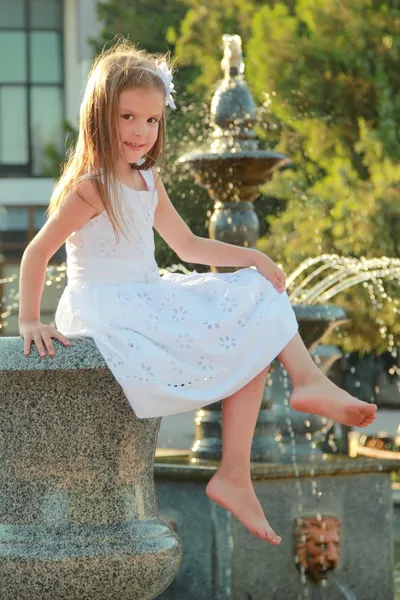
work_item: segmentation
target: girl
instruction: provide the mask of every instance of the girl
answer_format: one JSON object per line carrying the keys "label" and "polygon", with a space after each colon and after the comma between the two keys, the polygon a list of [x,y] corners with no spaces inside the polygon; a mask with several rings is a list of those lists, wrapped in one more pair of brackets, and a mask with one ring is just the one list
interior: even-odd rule
{"label": "girl", "polygon": [[[148,54],[125,42],[100,55],[93,66],[81,107],[79,135],[74,153],[70,157],[52,195],[47,223],[25,250],[21,265],[19,326],[27,356],[33,341],[41,357],[56,355],[52,338],[68,346],[67,334],[91,335],[139,419],[157,417],[198,408],[223,398],[223,455],[220,467],[205,489],[209,498],[231,511],[253,534],[278,545],[281,540],[268,523],[253,488],[250,473],[251,444],[269,364],[277,356],[294,382],[291,405],[299,411],[318,414],[351,426],[366,426],[375,419],[376,406],[357,400],[334,385],[315,365],[297,332],[297,323],[286,292],[284,272],[267,256],[259,251],[195,236],[174,209],[154,165],[162,160],[165,136],[166,105],[174,108],[172,77],[167,58]],[[56,328],[40,323],[40,303],[48,260],[66,240],[68,282],[56,311]],[[160,277],[154,257],[153,226],[184,262],[244,268],[234,273],[170,274]]]}

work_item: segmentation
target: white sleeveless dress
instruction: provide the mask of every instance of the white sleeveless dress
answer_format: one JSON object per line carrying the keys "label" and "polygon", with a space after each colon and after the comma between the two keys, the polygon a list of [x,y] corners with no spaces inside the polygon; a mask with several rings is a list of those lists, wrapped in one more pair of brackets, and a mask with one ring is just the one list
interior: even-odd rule
{"label": "white sleeveless dress", "polygon": [[119,383],[138,418],[157,417],[192,410],[225,398],[241,388],[272,362],[296,333],[298,325],[287,294],[277,292],[269,281],[253,268],[246,268],[230,273],[192,273],[188,275],[169,273],[161,277],[155,260],[153,230],[154,214],[158,199],[151,171],[141,170],[149,191],[137,191],[120,184],[123,213],[131,233],[129,241],[122,235],[117,243],[111,224],[105,212],[91,220],[69,237],[66,243],[67,257],[67,284],[56,311],[56,326],[64,335],[77,334],[92,337],[114,376]]}

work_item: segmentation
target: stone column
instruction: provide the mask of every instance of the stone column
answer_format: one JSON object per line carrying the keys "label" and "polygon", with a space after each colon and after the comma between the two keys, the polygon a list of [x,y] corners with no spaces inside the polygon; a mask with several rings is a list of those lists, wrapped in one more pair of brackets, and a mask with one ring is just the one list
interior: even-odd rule
{"label": "stone column", "polygon": [[153,463],[160,419],[137,419],[122,391],[106,366],[91,338],[71,337],[71,348],[65,348],[56,342],[57,354],[55,358],[40,359],[33,348],[30,358],[23,355],[23,341],[17,338],[0,338],[0,599],[8,600],[149,600],[158,596],[174,579],[181,562],[181,544],[171,526],[158,515],[154,491]]}

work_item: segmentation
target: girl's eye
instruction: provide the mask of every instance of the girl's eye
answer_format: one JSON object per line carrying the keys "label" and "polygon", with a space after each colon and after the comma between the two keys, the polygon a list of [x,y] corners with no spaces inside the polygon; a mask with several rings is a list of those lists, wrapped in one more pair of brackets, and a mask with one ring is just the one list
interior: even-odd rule
{"label": "girl's eye", "polygon": [[[129,114],[123,114],[122,117],[124,120],[128,120],[133,119],[133,115]],[[152,124],[158,123],[158,119],[154,117],[148,119],[148,122]]]}

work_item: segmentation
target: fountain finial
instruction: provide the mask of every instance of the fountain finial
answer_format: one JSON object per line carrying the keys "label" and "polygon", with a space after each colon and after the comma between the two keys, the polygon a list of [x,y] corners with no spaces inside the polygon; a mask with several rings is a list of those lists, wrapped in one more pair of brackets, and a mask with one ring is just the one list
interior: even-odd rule
{"label": "fountain finial", "polygon": [[245,69],[245,65],[243,60],[242,43],[240,36],[236,34],[235,35],[225,34],[222,36],[224,47],[224,54],[221,65],[226,77],[241,75]]}
{"label": "fountain finial", "polygon": [[245,150],[256,151],[258,147],[258,141],[253,126],[256,121],[256,106],[252,95],[243,76],[245,68],[242,51],[242,41],[239,35],[224,34],[222,37],[224,53],[221,63],[225,78],[220,82],[211,102],[211,118],[210,123],[214,128],[212,135],[214,141],[211,146],[211,150],[220,153],[225,151],[238,152]]}
{"label": "fountain finial", "polygon": [[224,34],[222,38],[224,54],[221,64],[225,75],[216,88],[210,105],[210,135],[202,149],[180,156],[179,163],[188,165],[193,171],[197,182],[208,189],[211,197],[215,200],[215,212],[210,220],[210,237],[231,243],[252,247],[256,244],[259,234],[259,223],[252,204],[248,204],[260,195],[259,186],[265,184],[270,178],[274,170],[288,162],[288,157],[273,151],[261,149],[253,127],[257,122],[257,106],[243,74],[245,67],[242,51],[242,41],[239,35]]}

